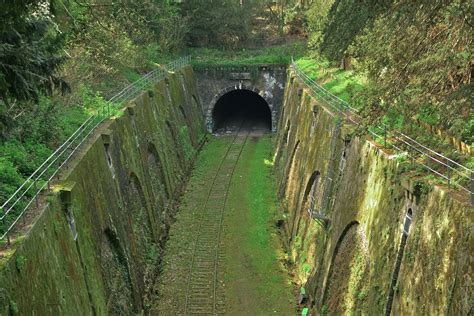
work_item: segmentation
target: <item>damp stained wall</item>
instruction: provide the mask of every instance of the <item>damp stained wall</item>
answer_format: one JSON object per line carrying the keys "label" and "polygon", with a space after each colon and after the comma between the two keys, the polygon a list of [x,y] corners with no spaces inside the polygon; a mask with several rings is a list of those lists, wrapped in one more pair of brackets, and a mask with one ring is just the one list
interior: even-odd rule
{"label": "damp stained wall", "polygon": [[[158,271],[162,248],[167,237],[168,229],[174,214],[174,202],[178,197],[193,163],[194,158],[205,136],[205,130],[197,94],[194,74],[191,67],[185,67],[161,81],[128,104],[121,117],[115,118],[102,125],[90,138],[62,175],[40,216],[14,254],[0,260],[0,315],[69,315],[140,314],[147,310],[148,297],[155,294],[150,291]],[[71,225],[73,218],[78,240],[74,241]]]}
{"label": "damp stained wall", "polygon": [[[465,315],[472,312],[472,234],[473,209],[468,202],[468,198],[449,192],[446,187],[431,185],[404,171],[401,158],[364,137],[355,137],[354,128],[325,108],[321,102],[313,98],[293,73],[289,72],[283,106],[280,112],[277,142],[275,152],[275,165],[284,222],[283,228],[289,253],[288,261],[295,266],[298,285],[305,288],[311,308],[309,313],[382,315],[386,313],[389,305],[393,315]],[[400,272],[393,293],[393,304],[388,304],[392,278],[401,241],[403,226],[408,209],[412,209],[412,222],[401,260]],[[307,211],[311,203],[319,213],[320,222],[313,219]],[[311,191],[312,179],[318,179],[316,188]],[[315,196],[314,203],[308,196]]]}

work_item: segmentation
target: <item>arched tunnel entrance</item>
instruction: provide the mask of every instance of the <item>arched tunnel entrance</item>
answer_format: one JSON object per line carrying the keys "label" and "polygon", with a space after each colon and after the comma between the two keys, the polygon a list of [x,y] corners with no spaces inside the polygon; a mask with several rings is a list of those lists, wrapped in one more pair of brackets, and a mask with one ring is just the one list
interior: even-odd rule
{"label": "arched tunnel entrance", "polygon": [[235,131],[241,128],[262,132],[271,132],[272,126],[272,116],[270,107],[264,98],[257,93],[250,90],[241,89],[228,92],[221,96],[217,101],[212,111],[213,131],[219,133]]}

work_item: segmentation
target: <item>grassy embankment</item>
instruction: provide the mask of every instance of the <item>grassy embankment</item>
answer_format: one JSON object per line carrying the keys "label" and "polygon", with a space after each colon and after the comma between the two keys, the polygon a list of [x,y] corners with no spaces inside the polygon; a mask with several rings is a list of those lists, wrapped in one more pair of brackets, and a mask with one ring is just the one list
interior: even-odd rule
{"label": "grassy embankment", "polygon": [[[360,111],[363,111],[363,104],[357,101],[358,95],[363,92],[364,87],[369,84],[364,76],[356,73],[352,70],[344,70],[333,66],[327,61],[305,57],[297,60],[297,64],[309,77],[317,82],[326,89]],[[408,118],[393,113],[389,116],[382,117],[382,123],[388,126],[388,130],[395,129],[407,134],[421,143],[464,165],[469,168],[474,169],[474,157],[459,152],[446,138],[442,138],[430,132],[424,127],[419,124],[416,119],[427,124],[433,124],[434,118],[428,115],[421,115],[416,118]],[[446,185],[446,181],[427,171],[427,169],[417,162],[402,155],[399,159],[403,164],[403,170],[411,172],[421,180],[425,180],[429,183],[434,184]],[[417,157],[420,161],[441,173],[446,173],[445,167],[435,163],[434,161],[421,157]],[[457,183],[467,187],[469,186],[468,179],[455,174],[452,179],[452,183]],[[365,127],[380,135],[383,135],[383,129],[378,125],[368,125]],[[381,137],[374,139],[380,144],[384,144],[384,139]],[[418,156],[418,152],[411,152],[412,155]],[[466,123],[467,130],[470,125]],[[388,143],[392,141],[389,136]]]}

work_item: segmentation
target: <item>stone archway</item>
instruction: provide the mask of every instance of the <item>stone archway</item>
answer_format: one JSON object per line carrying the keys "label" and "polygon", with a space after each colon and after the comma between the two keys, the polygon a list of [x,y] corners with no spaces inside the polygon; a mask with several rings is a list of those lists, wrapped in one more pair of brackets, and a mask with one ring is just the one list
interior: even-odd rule
{"label": "stone archway", "polygon": [[271,121],[271,128],[272,132],[276,132],[276,121],[277,113],[273,105],[271,96],[253,86],[240,83],[238,85],[230,86],[222,90],[214,96],[206,113],[206,125],[209,132],[214,133],[216,126],[213,115],[216,106],[221,98],[230,93],[241,90],[242,91],[248,91],[255,94],[259,97],[265,102],[268,107],[270,111]]}

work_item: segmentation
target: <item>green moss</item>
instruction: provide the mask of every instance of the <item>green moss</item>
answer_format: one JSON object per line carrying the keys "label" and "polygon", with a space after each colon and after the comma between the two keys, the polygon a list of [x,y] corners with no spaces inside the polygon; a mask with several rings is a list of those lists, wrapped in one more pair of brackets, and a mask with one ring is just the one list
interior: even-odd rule
{"label": "green moss", "polygon": [[187,125],[182,125],[179,130],[179,134],[183,147],[185,158],[186,161],[189,162],[195,156],[196,152],[195,148],[192,145],[190,138],[190,134]]}
{"label": "green moss", "polygon": [[[316,128],[314,136],[310,138],[308,131],[313,117],[312,108],[298,98],[298,92],[302,85],[296,80],[286,87],[283,122],[292,122],[289,140],[279,133],[275,166],[286,166],[287,155],[281,153],[291,151],[287,146],[299,140],[305,146],[300,149],[294,160],[293,174],[289,174],[287,168],[275,168],[281,192],[287,184],[286,195],[283,200],[288,210],[288,227],[292,242],[291,248],[297,272],[303,274],[313,256],[318,259],[317,269],[305,285],[314,296],[316,307],[320,308],[329,302],[318,301],[324,294],[324,280],[332,277],[327,275],[338,239],[348,223],[356,221],[363,227],[368,246],[364,251],[370,265],[366,273],[358,256],[351,264],[350,277],[346,281],[339,281],[337,296],[341,302],[347,302],[352,312],[373,315],[383,314],[400,241],[400,232],[408,207],[412,207],[413,218],[398,281],[399,294],[395,297],[393,314],[445,314],[448,308],[450,314],[462,314],[466,308],[456,303],[469,298],[461,291],[449,291],[453,286],[453,274],[459,275],[458,268],[466,275],[470,272],[468,256],[457,250],[469,248],[469,238],[465,238],[464,232],[469,230],[465,216],[468,212],[468,204],[457,201],[457,193],[453,195],[442,189],[447,185],[430,175],[413,160],[401,155],[393,159],[360,136],[354,135],[346,152],[348,158],[345,170],[334,177],[334,201],[327,213],[330,218],[330,230],[325,234],[326,238],[314,238],[322,233],[313,230],[310,222],[301,216],[302,200],[309,177],[314,170],[320,170],[324,178],[328,173],[327,148],[334,130],[327,112],[319,110],[316,118],[319,126],[325,125],[330,128]],[[340,72],[323,69],[328,65],[318,65],[308,60],[300,60],[300,67],[307,67],[313,78],[335,90],[339,87],[333,80],[350,80]],[[336,152],[340,154],[342,149],[342,141],[338,141]],[[444,186],[432,186],[441,182]],[[301,282],[307,281],[300,276]],[[449,301],[454,302],[447,307]]]}
{"label": "green moss", "polygon": [[19,309],[17,303],[14,301],[10,301],[9,306],[9,311],[11,315],[19,315]]}
{"label": "green moss", "polygon": [[[78,236],[77,242],[73,240],[70,228],[60,201],[53,195],[47,198],[48,204],[24,240],[16,239],[15,247],[3,252],[0,264],[0,284],[17,304],[20,314],[34,313],[42,315],[51,313],[51,304],[60,304],[62,314],[90,314],[92,307],[96,314],[103,315],[113,311],[123,314],[135,313],[143,308],[141,298],[148,295],[144,283],[153,280],[160,253],[158,235],[162,230],[162,222],[172,216],[162,199],[155,198],[148,166],[148,144],[153,143],[159,156],[164,175],[160,175],[170,194],[167,201],[172,204],[173,194],[184,181],[182,176],[190,166],[189,162],[181,165],[175,151],[187,151],[190,161],[196,150],[189,145],[191,135],[197,134],[199,127],[190,126],[182,132],[183,141],[172,145],[165,123],[169,120],[177,132],[184,123],[174,111],[185,98],[182,91],[173,88],[173,103],[165,102],[160,97],[165,94],[165,85],[161,83],[155,87],[151,96],[146,92],[134,100],[134,120],[138,128],[134,130],[130,113],[106,123],[113,140],[108,148],[114,168],[114,179],[108,165],[101,136],[91,138],[91,142],[86,142],[61,176],[62,183],[76,182],[72,192],[72,211]],[[140,193],[130,194],[132,173],[137,180]],[[96,96],[86,94],[93,109],[101,100]],[[170,76],[171,87],[179,87],[177,74]],[[200,108],[188,108],[194,117],[199,118]],[[8,302],[0,302],[0,311],[8,310]],[[114,231],[112,240],[107,237],[106,231]],[[195,85],[189,87],[190,93],[196,93]],[[193,82],[192,70],[188,82]],[[153,109],[159,115],[153,116]]]}
{"label": "green moss", "polygon": [[26,266],[27,260],[27,258],[21,255],[20,255],[16,257],[16,269],[21,273],[23,272]]}

